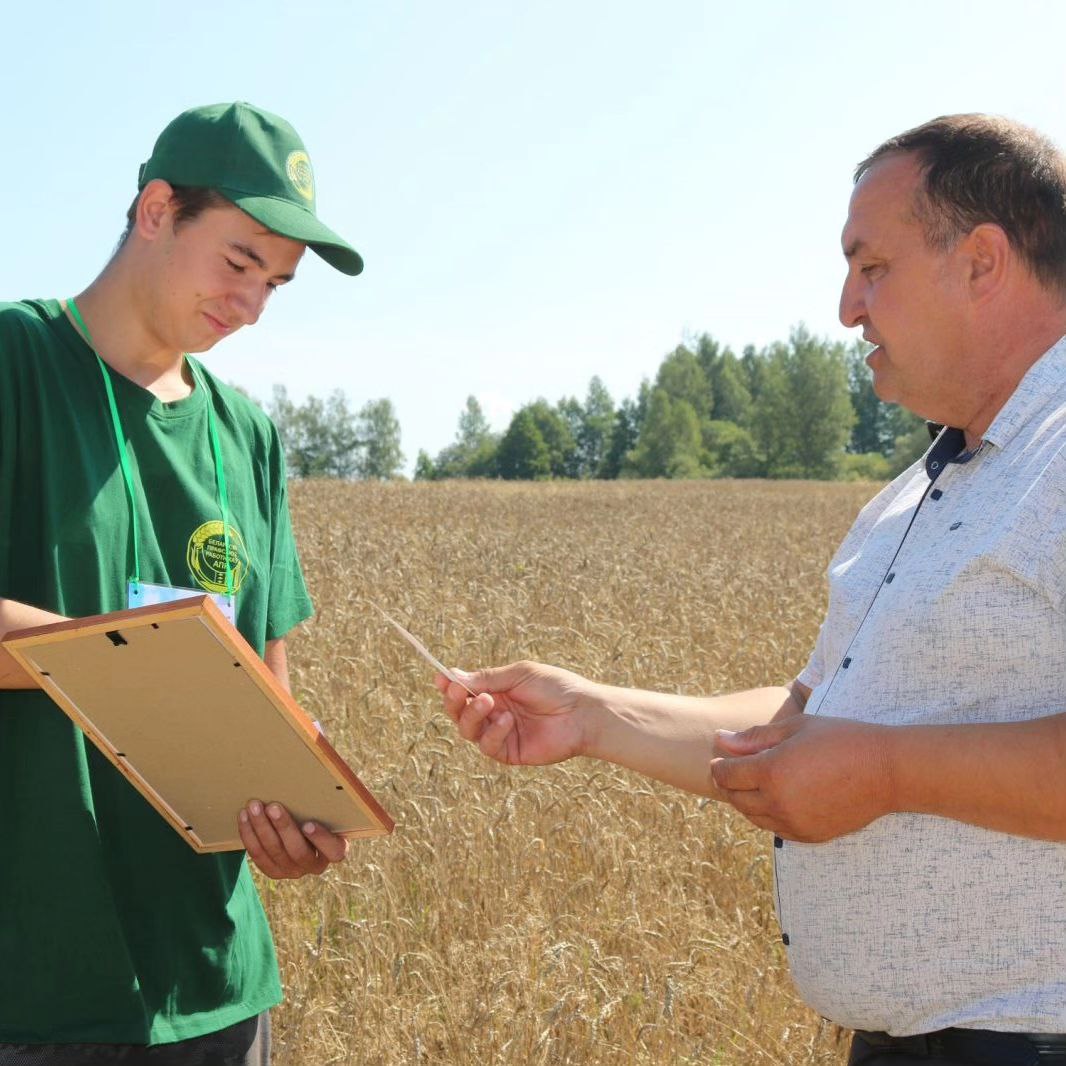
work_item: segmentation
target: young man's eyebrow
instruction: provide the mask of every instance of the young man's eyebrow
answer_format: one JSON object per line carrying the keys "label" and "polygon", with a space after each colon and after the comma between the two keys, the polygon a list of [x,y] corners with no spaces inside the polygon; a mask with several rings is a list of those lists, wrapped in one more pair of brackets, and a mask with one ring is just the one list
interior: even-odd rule
{"label": "young man's eyebrow", "polygon": [[[228,241],[228,246],[249,259],[262,269],[268,269],[267,264],[257,252],[249,246],[237,241]],[[284,281],[291,281],[295,274],[278,274],[273,276],[275,276]]]}

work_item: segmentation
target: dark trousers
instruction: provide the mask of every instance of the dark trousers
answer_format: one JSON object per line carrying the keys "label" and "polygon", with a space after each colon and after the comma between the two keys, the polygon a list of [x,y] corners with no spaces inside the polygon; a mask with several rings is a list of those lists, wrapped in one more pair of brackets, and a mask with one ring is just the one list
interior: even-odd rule
{"label": "dark trousers", "polygon": [[211,1034],[174,1043],[149,1046],[116,1044],[0,1044],[0,1066],[103,1066],[107,1064],[121,1064],[125,1066],[270,1066],[270,1030],[269,1013],[264,1013]]}
{"label": "dark trousers", "polygon": [[890,1037],[886,1034],[857,1032],[854,1037],[848,1062],[850,1066],[971,1066],[1066,1066],[1066,1035],[1005,1033],[986,1030],[946,1029],[938,1032],[908,1037]]}

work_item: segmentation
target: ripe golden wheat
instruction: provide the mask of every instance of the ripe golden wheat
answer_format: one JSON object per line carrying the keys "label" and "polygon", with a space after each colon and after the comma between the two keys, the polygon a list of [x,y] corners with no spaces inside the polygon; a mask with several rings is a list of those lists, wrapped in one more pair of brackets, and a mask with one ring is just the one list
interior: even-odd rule
{"label": "ripe golden wheat", "polygon": [[294,692],[398,822],[387,840],[354,843],[349,861],[323,878],[292,884],[260,883],[278,945],[287,1002],[274,1013],[278,1066],[441,1064],[839,1064],[845,1060],[840,1036],[794,998],[773,911],[769,838],[729,810],[614,768],[583,760],[539,769],[499,768],[458,739],[439,707],[430,672],[369,605],[376,600],[448,664],[471,668],[527,657],[564,665],[606,682],[690,693],[710,693],[787,680],[804,664],[825,607],[824,566],[854,516],[875,489],[869,485],[750,482],[353,484],[310,481],[292,486],[293,521],[318,615],[290,640]]}

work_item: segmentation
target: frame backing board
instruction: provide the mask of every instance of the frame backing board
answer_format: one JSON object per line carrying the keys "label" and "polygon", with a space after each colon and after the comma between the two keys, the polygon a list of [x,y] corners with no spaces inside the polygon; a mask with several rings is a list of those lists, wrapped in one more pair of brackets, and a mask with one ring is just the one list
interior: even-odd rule
{"label": "frame backing board", "polygon": [[198,853],[241,849],[236,816],[251,798],[282,803],[299,823],[311,819],[346,837],[384,836],[394,827],[391,819],[243,638],[206,596],[10,633],[2,643],[109,759]]}
{"label": "frame backing board", "polygon": [[35,677],[26,671],[20,663],[0,644],[0,690],[21,689],[35,689],[40,687]]}

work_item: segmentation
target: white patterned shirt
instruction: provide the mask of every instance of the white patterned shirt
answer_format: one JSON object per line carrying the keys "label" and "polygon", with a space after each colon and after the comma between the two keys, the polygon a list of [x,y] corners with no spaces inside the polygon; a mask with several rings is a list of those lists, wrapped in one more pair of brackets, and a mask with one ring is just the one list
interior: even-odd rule
{"label": "white patterned shirt", "polygon": [[[1066,712],[1066,344],[1065,337],[1030,368],[973,453],[965,453],[960,430],[944,429],[925,457],[888,486],[863,509],[829,567],[830,604],[814,652],[798,679],[812,689],[807,713],[895,725],[1021,721]],[[954,1026],[1015,1031],[1066,1032],[1066,845],[1005,834],[933,815],[892,814],[832,842],[810,845],[774,840],[778,911],[794,979],[801,996],[818,1012],[847,1027],[908,1035]]]}

